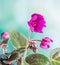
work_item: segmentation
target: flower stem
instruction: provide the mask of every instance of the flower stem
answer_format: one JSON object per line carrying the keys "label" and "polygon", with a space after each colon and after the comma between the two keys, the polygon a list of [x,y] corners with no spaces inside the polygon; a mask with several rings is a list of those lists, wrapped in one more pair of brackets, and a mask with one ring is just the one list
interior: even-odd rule
{"label": "flower stem", "polygon": [[29,28],[28,35],[28,39],[27,44],[25,49],[24,58],[25,60],[26,56],[28,50],[27,47],[29,46],[30,34],[30,30]]}
{"label": "flower stem", "polygon": [[5,50],[3,48],[3,54],[5,54]]}
{"label": "flower stem", "polygon": [[3,44],[2,48],[3,52],[3,54],[5,54],[7,50],[8,45],[7,44]]}
{"label": "flower stem", "polygon": [[7,50],[8,49],[3,49],[3,54],[5,54]]}
{"label": "flower stem", "polygon": [[33,41],[39,41],[40,42],[42,40],[30,40]]}

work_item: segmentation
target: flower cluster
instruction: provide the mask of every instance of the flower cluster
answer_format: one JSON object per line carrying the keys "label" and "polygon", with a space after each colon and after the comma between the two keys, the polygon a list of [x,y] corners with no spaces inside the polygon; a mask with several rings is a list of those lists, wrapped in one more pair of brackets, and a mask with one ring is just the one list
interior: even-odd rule
{"label": "flower cluster", "polygon": [[[25,39],[25,37],[18,32],[16,32],[16,31],[12,33],[9,35],[9,33],[8,32],[4,32],[1,35],[2,42],[0,43],[0,46],[2,48],[3,51],[3,54],[2,55],[0,54],[0,61],[2,65],[13,65],[14,62],[17,61],[17,65],[21,65],[22,64],[22,56],[21,56],[21,53],[26,52],[24,53],[24,59],[26,57],[26,53],[27,53],[28,49],[31,49],[35,54],[38,48],[36,47],[36,42],[39,41],[40,45],[41,48],[46,49],[50,48],[50,43],[54,41],[51,38],[48,37],[45,37],[42,40],[35,40],[34,38],[33,40],[30,39],[30,30],[31,30],[31,32],[35,32],[35,33],[43,33],[43,29],[46,27],[46,22],[44,18],[43,15],[37,13],[35,13],[31,15],[31,19],[28,21],[28,26],[29,26],[29,34],[28,34],[28,40],[27,39]],[[8,53],[6,54],[6,51],[8,46],[7,42],[8,43],[9,37],[11,42],[12,41],[13,45],[17,48],[17,50],[16,49],[10,53],[8,54]],[[27,41],[27,44],[25,45],[25,43],[24,42],[26,42]],[[16,41],[18,44],[15,44]],[[20,46],[18,47],[19,44]],[[24,47],[23,45],[25,45]],[[17,39],[15,40],[15,39]],[[20,43],[20,42],[22,42]],[[11,38],[10,37],[11,37]],[[24,43],[24,44],[23,44]],[[20,47],[20,48],[19,47]]]}
{"label": "flower cluster", "polygon": [[[43,15],[35,13],[33,14],[32,14],[31,18],[28,22],[28,24],[30,28],[31,31],[34,32],[39,33],[43,33],[43,28],[46,27],[46,21],[44,19]],[[41,41],[37,40],[34,41],[38,41],[41,42],[40,45],[41,48],[46,49],[50,48],[50,42],[54,42],[53,41],[51,38],[47,37],[43,38]],[[29,47],[29,48],[33,48],[32,44],[33,45],[35,44],[33,43],[31,44],[30,42]],[[35,45],[35,47],[36,47],[36,46]]]}

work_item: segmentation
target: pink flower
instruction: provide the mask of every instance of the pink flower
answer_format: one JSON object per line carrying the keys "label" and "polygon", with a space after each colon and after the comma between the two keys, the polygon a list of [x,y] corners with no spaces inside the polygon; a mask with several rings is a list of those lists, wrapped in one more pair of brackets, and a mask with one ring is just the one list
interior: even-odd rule
{"label": "pink flower", "polygon": [[40,14],[34,13],[36,14],[32,14],[31,18],[28,22],[28,24],[32,32],[36,32],[43,33],[43,31],[42,31],[44,27],[46,27],[45,23],[46,23],[42,15]]}
{"label": "pink flower", "polygon": [[54,42],[53,41],[51,38],[47,37],[43,38],[45,39],[42,39],[40,46],[41,48],[46,49],[50,48],[50,42]]}
{"label": "pink flower", "polygon": [[9,39],[9,37],[10,37],[8,32],[4,32],[1,34],[2,40]]}

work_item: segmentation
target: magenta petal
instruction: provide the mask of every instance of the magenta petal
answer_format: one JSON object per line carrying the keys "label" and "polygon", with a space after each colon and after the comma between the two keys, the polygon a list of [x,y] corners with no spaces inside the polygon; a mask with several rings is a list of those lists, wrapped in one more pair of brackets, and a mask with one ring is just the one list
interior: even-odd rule
{"label": "magenta petal", "polygon": [[31,24],[33,23],[29,22],[28,21],[28,25],[29,25],[32,32],[34,32],[34,29]]}
{"label": "magenta petal", "polygon": [[41,44],[45,44],[49,45],[51,41],[52,43],[53,41],[51,38],[47,37],[46,37],[42,39]]}
{"label": "magenta petal", "polygon": [[36,20],[37,18],[37,16],[36,15],[32,17],[32,20]]}
{"label": "magenta petal", "polygon": [[46,49],[50,48],[50,45],[46,45],[40,44],[40,47],[44,49]]}
{"label": "magenta petal", "polygon": [[49,42],[53,42],[53,40],[51,38],[47,37],[45,37],[45,41],[46,40]]}

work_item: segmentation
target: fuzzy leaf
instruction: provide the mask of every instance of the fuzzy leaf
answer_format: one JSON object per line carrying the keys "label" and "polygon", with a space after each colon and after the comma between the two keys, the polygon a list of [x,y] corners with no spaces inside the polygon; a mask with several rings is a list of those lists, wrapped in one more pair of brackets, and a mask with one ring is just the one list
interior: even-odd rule
{"label": "fuzzy leaf", "polygon": [[51,64],[49,65],[60,65],[60,48],[57,48],[52,51],[50,56],[51,60]]}
{"label": "fuzzy leaf", "polygon": [[[12,63],[18,60],[19,59],[19,53],[15,51],[15,52],[14,52],[10,54],[10,53],[6,53],[4,55],[6,55],[8,59],[7,59],[6,60],[4,59],[4,61],[3,62],[6,63],[4,65],[6,64],[6,65],[9,65],[10,63]],[[1,60],[3,60],[2,58]],[[3,57],[2,57],[3,58]],[[6,64],[7,63],[7,64]]]}
{"label": "fuzzy leaf", "polygon": [[24,35],[17,31],[13,30],[9,32],[10,34],[10,40],[15,48],[17,49],[23,47],[25,47],[27,42],[27,39]]}
{"label": "fuzzy leaf", "polygon": [[10,61],[16,61],[19,57],[19,53],[15,51],[16,52],[11,53],[11,55],[8,61],[12,62]]}
{"label": "fuzzy leaf", "polygon": [[13,51],[12,52],[12,53],[16,51],[17,52],[21,54],[21,53],[25,52],[25,48],[23,47],[21,48],[19,48]]}
{"label": "fuzzy leaf", "polygon": [[48,65],[49,63],[49,59],[45,56],[41,54],[32,54],[26,57],[26,62],[30,65]]}
{"label": "fuzzy leaf", "polygon": [[22,47],[22,48],[17,49],[16,51],[20,53],[21,53],[25,52],[25,48]]}

